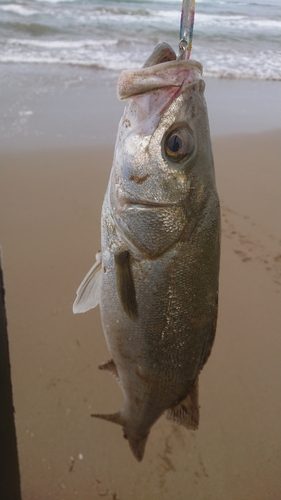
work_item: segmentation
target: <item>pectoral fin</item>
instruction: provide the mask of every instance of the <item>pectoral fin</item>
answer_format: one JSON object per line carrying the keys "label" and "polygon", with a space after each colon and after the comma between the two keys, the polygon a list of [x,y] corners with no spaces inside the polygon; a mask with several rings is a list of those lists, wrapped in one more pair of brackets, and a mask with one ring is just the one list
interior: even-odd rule
{"label": "pectoral fin", "polygon": [[171,420],[187,428],[187,429],[194,430],[198,429],[199,421],[199,416],[198,393],[198,378],[194,384],[191,390],[184,400],[177,405],[171,408],[166,412],[166,416],[168,420]]}
{"label": "pectoral fin", "polygon": [[117,288],[120,301],[125,312],[132,320],[136,319],[138,314],[136,295],[134,283],[130,263],[130,255],[128,251],[124,251],[114,256],[115,262],[116,272]]}
{"label": "pectoral fin", "polygon": [[73,313],[83,313],[95,307],[99,304],[100,292],[101,285],[102,269],[101,252],[96,253],[96,262],[90,270],[85,277],[77,290],[76,295],[77,295],[75,301],[73,305]]}

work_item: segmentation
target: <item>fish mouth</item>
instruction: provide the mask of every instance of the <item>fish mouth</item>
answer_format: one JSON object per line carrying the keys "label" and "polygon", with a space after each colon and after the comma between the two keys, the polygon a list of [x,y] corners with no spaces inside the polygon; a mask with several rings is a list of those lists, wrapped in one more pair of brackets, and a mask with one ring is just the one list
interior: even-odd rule
{"label": "fish mouth", "polygon": [[145,210],[166,209],[178,207],[182,204],[181,200],[171,201],[158,201],[154,199],[137,199],[128,193],[122,191],[118,193],[111,189],[109,196],[109,202],[112,210],[116,213],[121,213],[127,211],[138,210]]}
{"label": "fish mouth", "polygon": [[193,83],[199,79],[203,71],[202,64],[194,60],[172,60],[151,66],[145,67],[135,70],[124,70],[120,75],[117,87],[117,95],[120,100],[124,100],[142,94],[156,90],[173,87],[177,88],[182,88],[184,81],[187,84]]}
{"label": "fish mouth", "polygon": [[145,202],[130,202],[121,203],[124,208],[149,208],[166,207],[171,205],[175,205],[175,203],[170,203],[172,204],[153,202],[149,201]]}
{"label": "fish mouth", "polygon": [[166,203],[157,202],[153,201],[146,201],[138,202],[140,201],[135,202],[126,200],[118,203],[119,206],[115,207],[114,211],[117,213],[121,213],[125,211],[140,210],[147,210],[164,209],[178,207],[180,204],[176,202]]}

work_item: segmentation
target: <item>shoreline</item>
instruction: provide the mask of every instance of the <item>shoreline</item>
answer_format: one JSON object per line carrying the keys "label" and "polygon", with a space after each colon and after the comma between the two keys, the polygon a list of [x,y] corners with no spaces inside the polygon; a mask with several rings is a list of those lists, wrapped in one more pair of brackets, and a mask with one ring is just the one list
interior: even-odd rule
{"label": "shoreline", "polygon": [[[72,146],[86,148],[99,145],[105,146],[115,141],[118,124],[121,118],[125,103],[118,101],[116,94],[117,74],[80,68],[49,68],[33,65],[27,68],[23,65],[7,67],[3,65],[1,76],[1,100],[2,104],[0,112],[1,127],[0,134],[0,148],[1,152],[56,149]],[[212,137],[241,133],[256,133],[281,127],[281,113],[280,82],[257,80],[240,80],[205,78],[206,84],[205,95],[208,109],[211,133]]]}

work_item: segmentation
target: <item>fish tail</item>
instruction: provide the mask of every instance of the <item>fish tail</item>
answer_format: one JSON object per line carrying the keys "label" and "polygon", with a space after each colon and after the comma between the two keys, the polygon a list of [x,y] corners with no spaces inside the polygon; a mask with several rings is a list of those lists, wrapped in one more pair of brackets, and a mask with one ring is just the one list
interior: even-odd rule
{"label": "fish tail", "polygon": [[122,416],[121,411],[113,414],[91,414],[91,417],[95,417],[121,425],[123,428],[124,438],[128,440],[132,452],[136,459],[140,462],[142,459],[144,454],[146,443],[148,438],[148,434],[144,437],[134,437],[128,433],[126,428],[127,424],[126,419]]}
{"label": "fish tail", "polygon": [[148,437],[148,433],[145,437],[141,438],[134,438],[128,435],[124,432],[124,436],[127,440],[128,439],[131,450],[136,459],[140,462],[141,462],[144,454],[146,444]]}

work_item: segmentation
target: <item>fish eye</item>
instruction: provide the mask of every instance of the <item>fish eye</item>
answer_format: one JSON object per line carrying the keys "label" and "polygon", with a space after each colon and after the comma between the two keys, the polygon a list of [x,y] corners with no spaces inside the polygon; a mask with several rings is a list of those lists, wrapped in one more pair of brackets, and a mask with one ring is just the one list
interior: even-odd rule
{"label": "fish eye", "polygon": [[194,148],[194,139],[192,135],[187,128],[183,128],[174,130],[166,137],[164,145],[165,152],[167,156],[171,161],[176,162],[180,162],[182,161],[193,152]]}

